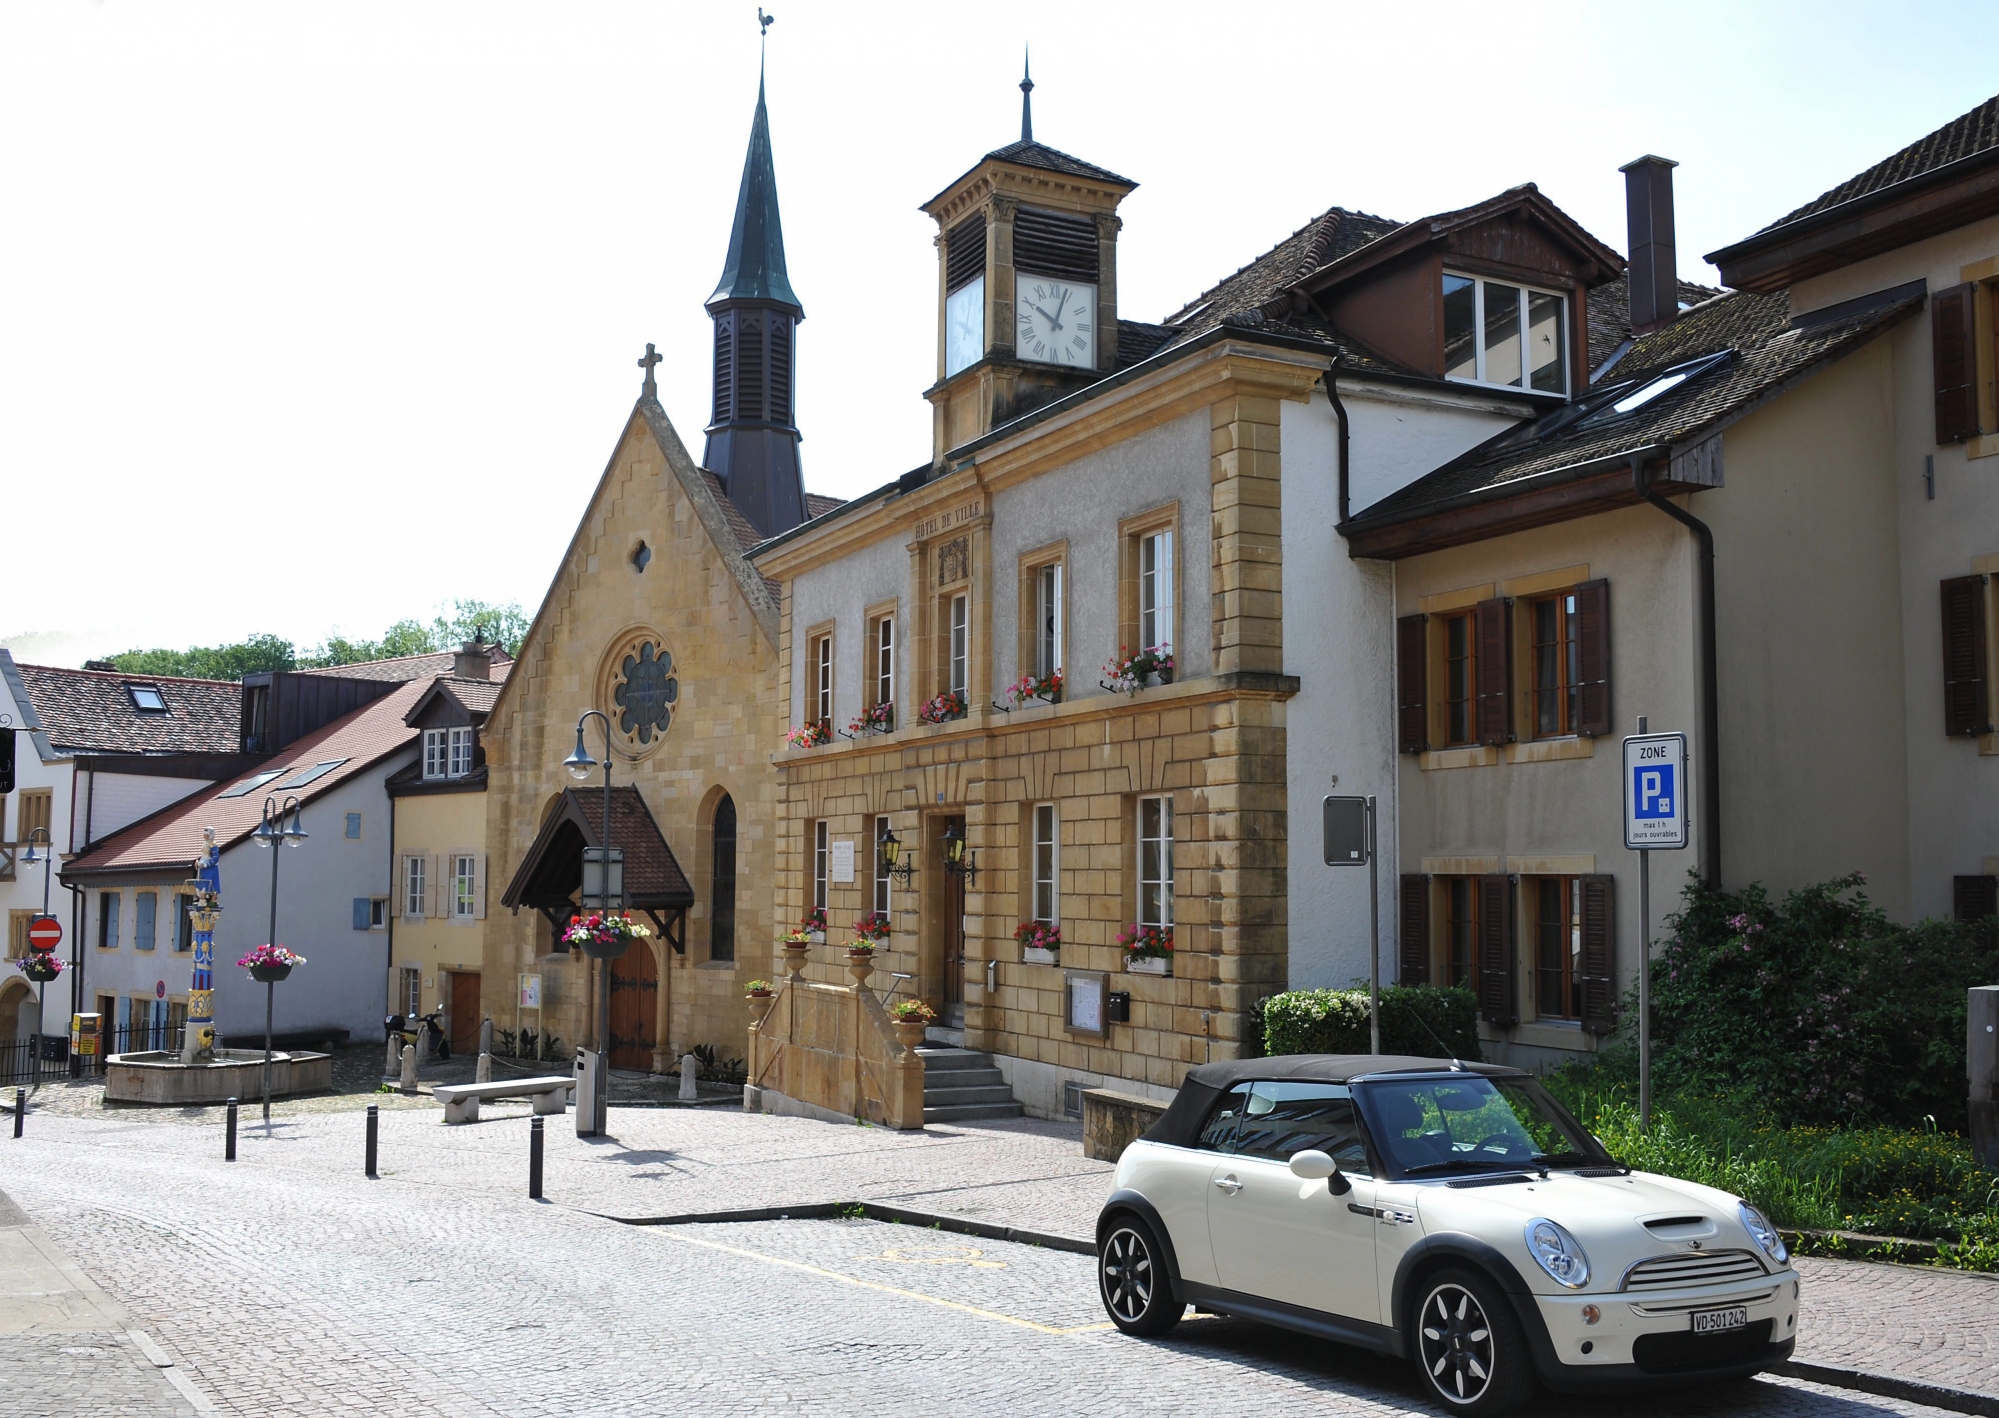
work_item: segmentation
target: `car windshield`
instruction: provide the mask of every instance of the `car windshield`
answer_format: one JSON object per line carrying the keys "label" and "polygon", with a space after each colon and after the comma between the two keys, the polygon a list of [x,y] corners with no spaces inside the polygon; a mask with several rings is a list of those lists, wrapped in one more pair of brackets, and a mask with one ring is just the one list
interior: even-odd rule
{"label": "car windshield", "polygon": [[1601,1146],[1532,1079],[1495,1079],[1475,1074],[1454,1074],[1447,1077],[1374,1080],[1357,1086],[1373,1137],[1393,1169],[1407,1176],[1541,1167],[1614,1165]]}

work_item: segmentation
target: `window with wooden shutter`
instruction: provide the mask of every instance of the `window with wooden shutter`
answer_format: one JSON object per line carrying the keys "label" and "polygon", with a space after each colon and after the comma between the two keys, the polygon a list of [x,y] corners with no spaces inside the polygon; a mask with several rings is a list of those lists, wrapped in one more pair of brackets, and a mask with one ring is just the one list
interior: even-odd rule
{"label": "window with wooden shutter", "polygon": [[1399,618],[1397,622],[1397,680],[1398,750],[1403,753],[1419,753],[1428,749],[1427,690],[1427,615],[1417,614]]}
{"label": "window with wooden shutter", "polygon": [[1986,648],[1987,575],[1974,575],[1941,581],[1945,730],[1947,735],[1974,735],[1992,732]]}
{"label": "window with wooden shutter", "polygon": [[1478,603],[1475,613],[1477,642],[1475,662],[1477,739],[1481,744],[1498,746],[1513,740],[1511,706],[1511,601],[1507,598],[1495,598]]}
{"label": "window with wooden shutter", "polygon": [[1578,680],[1574,731],[1581,736],[1603,736],[1611,732],[1611,665],[1608,580],[1600,579],[1579,584],[1575,589]]}
{"label": "window with wooden shutter", "polygon": [[1999,875],[1961,875],[1953,877],[1953,913],[1956,920],[1965,921],[1989,918],[1999,914]]}
{"label": "window with wooden shutter", "polygon": [[1516,930],[1513,881],[1508,875],[1500,874],[1477,877],[1478,987],[1480,1017],[1497,1026],[1509,1026],[1517,1022],[1515,978]]}
{"label": "window with wooden shutter", "polygon": [[1604,874],[1579,877],[1581,945],[1575,983],[1581,1021],[1586,1030],[1601,1035],[1614,1031],[1616,1007],[1614,877]]}
{"label": "window with wooden shutter", "polygon": [[1400,956],[1398,978],[1402,985],[1426,985],[1430,979],[1430,880],[1426,874],[1405,874],[1400,877],[1399,930]]}
{"label": "window with wooden shutter", "polygon": [[1935,429],[1937,444],[1958,443],[1979,434],[1975,316],[1975,286],[1968,283],[1934,293],[1931,304]]}

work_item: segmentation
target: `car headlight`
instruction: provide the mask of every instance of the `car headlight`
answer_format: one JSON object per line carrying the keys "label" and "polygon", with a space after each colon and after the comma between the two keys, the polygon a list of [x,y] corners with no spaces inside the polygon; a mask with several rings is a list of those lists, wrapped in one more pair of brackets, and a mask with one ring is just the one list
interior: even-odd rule
{"label": "car headlight", "polygon": [[1739,1202],[1738,1207],[1739,1220],[1759,1247],[1773,1262],[1784,1264],[1788,1259],[1788,1250],[1779,1232],[1759,1210],[1745,1202]]}
{"label": "car headlight", "polygon": [[1525,1234],[1526,1243],[1532,1257],[1553,1280],[1567,1288],[1576,1289],[1585,1285],[1590,1277],[1587,1256],[1574,1237],[1558,1224],[1545,1218],[1537,1218],[1528,1224]]}

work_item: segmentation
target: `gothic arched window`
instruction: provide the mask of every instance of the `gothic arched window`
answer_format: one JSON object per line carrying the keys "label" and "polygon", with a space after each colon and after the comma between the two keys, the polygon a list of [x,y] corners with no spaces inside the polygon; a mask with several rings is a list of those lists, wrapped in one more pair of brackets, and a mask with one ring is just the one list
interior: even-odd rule
{"label": "gothic arched window", "polygon": [[713,823],[713,853],[711,877],[711,959],[717,961],[735,961],[735,945],[737,837],[736,809],[731,796],[724,794],[716,805]]}

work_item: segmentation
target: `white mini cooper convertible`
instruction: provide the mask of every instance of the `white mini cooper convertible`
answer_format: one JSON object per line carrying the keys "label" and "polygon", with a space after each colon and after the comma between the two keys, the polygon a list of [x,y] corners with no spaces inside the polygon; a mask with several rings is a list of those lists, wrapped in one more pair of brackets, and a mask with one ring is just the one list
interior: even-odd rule
{"label": "white mini cooper convertible", "polygon": [[1731,1194],[1623,1167],[1528,1074],[1509,1068],[1407,1057],[1304,1055],[1196,1066],[1163,1116],[1123,1153],[1096,1230],[1101,1298],[1113,1322],[1127,1334],[1158,1335],[1176,1325],[1188,1304],[1410,1358],[1448,1410],[1479,1415],[1503,1413],[1531,1395],[1537,1379],[1563,1392],[1745,1377],[1789,1357],[1795,1343],[1799,1286],[1780,1235],[1757,1210]]}

